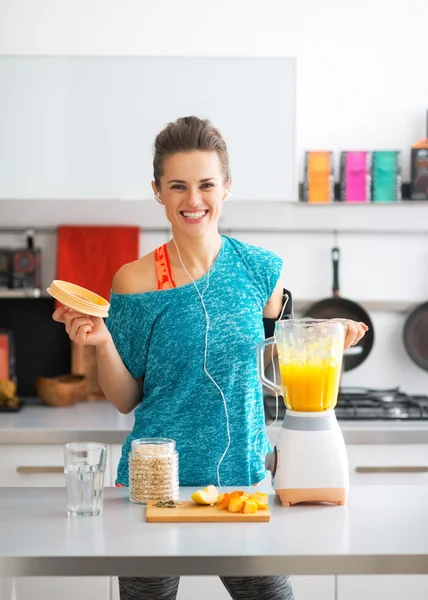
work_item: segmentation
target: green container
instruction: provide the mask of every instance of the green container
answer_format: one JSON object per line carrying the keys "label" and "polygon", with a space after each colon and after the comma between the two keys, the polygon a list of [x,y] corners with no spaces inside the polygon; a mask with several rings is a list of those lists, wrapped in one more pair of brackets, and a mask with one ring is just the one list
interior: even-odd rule
{"label": "green container", "polygon": [[401,200],[401,153],[398,151],[373,151],[372,174],[372,202],[393,202]]}

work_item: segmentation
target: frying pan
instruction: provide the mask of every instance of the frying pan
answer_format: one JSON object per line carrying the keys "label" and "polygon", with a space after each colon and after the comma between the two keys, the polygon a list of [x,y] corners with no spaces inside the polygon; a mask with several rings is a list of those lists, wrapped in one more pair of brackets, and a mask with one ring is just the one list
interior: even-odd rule
{"label": "frying pan", "polygon": [[417,306],[408,316],[405,322],[403,330],[403,340],[406,351],[413,362],[423,370],[428,371],[428,301]]}
{"label": "frying pan", "polygon": [[[374,333],[373,324],[367,312],[360,305],[355,302],[340,296],[339,279],[339,272],[340,250],[337,246],[332,249],[333,275],[333,284],[332,297],[324,299],[310,306],[305,313],[305,317],[321,319],[333,319],[337,318],[348,319],[360,322],[364,322],[369,328],[362,339],[355,346],[344,352],[343,367],[344,371],[348,371],[353,369],[360,365],[368,356],[373,346],[374,340]],[[426,344],[426,357],[428,367],[428,344]],[[428,324],[428,310],[427,312],[427,326]]]}

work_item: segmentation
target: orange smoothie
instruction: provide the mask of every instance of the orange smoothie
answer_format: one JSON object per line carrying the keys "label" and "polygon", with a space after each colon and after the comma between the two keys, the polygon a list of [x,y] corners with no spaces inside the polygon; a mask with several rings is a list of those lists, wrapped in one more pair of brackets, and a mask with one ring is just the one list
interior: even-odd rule
{"label": "orange smoothie", "polygon": [[295,411],[308,412],[317,412],[331,409],[335,407],[337,400],[341,368],[340,370],[341,365],[334,361],[330,360],[303,364],[292,364],[280,365],[281,376],[284,399],[287,408]]}

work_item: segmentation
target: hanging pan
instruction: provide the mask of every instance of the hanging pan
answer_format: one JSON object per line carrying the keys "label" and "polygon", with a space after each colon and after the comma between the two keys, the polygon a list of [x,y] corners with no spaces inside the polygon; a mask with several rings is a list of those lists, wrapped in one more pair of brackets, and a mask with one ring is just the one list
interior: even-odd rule
{"label": "hanging pan", "polygon": [[413,309],[406,319],[403,330],[403,340],[406,351],[413,362],[423,370],[428,371],[428,302],[424,302]]}
{"label": "hanging pan", "polygon": [[324,299],[310,306],[305,313],[305,317],[321,319],[347,319],[365,323],[369,328],[363,337],[359,342],[344,353],[343,366],[344,371],[348,371],[353,369],[360,365],[368,356],[373,346],[374,340],[374,333],[373,324],[370,317],[363,307],[354,301],[340,297],[339,278],[339,272],[340,250],[337,246],[332,249],[333,275],[333,284],[332,297]]}

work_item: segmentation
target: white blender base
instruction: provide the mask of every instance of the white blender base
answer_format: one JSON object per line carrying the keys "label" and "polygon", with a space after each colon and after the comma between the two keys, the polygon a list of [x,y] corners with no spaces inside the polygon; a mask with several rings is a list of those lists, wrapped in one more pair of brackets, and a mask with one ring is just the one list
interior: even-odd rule
{"label": "white blender base", "polygon": [[346,504],[348,492],[347,488],[297,488],[293,489],[278,489],[274,491],[279,497],[283,506],[287,507],[299,503],[327,503],[342,506]]}
{"label": "white blender base", "polygon": [[276,493],[280,498],[283,506],[288,506],[300,503],[326,503],[338,505],[344,505],[347,500],[349,485],[349,472],[346,448],[341,430],[339,426],[333,410],[315,413],[306,413],[287,410],[286,415],[276,445],[276,451],[275,470],[273,478],[273,487]]}

